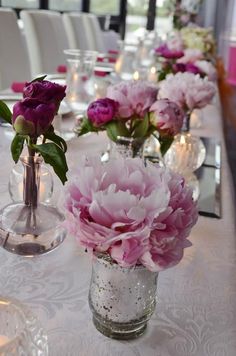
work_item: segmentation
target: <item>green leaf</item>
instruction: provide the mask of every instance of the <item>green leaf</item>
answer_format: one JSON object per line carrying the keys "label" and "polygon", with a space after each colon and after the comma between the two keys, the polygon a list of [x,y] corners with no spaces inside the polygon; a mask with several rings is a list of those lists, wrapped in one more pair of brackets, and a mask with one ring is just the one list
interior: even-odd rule
{"label": "green leaf", "polygon": [[41,154],[44,159],[45,163],[49,164],[53,167],[54,171],[62,182],[63,184],[67,181],[66,172],[68,171],[68,167],[66,161],[65,153],[63,151],[57,144],[53,143],[44,143],[46,144],[36,145],[32,145],[32,148],[37,152]]}
{"label": "green leaf", "polygon": [[160,70],[158,74],[158,81],[161,81],[165,79],[168,73],[164,70]]}
{"label": "green leaf", "polygon": [[98,128],[94,127],[91,121],[86,118],[84,118],[82,122],[81,129],[79,131],[78,136],[81,136],[90,132],[97,132],[99,131]]}
{"label": "green leaf", "polygon": [[174,139],[174,137],[170,136],[160,136],[159,139],[160,145],[160,149],[162,156],[164,156],[166,152],[167,152],[171,145]]}
{"label": "green leaf", "polygon": [[115,142],[117,141],[117,136],[125,137],[129,137],[130,135],[128,130],[125,125],[125,122],[119,121],[115,121],[115,120],[113,121],[109,121],[111,122],[107,123],[105,127],[106,127],[107,134],[110,139]]}
{"label": "green leaf", "polygon": [[11,118],[12,120],[12,114],[10,110],[6,104],[2,101],[0,99],[0,117],[6,122],[10,124],[12,124]]}
{"label": "green leaf", "polygon": [[44,136],[45,138],[55,143],[56,144],[65,152],[67,151],[67,145],[64,139],[61,137],[55,134],[55,132],[49,131],[44,134]]}
{"label": "green leaf", "polygon": [[133,137],[137,138],[138,137],[145,137],[147,133],[149,126],[149,117],[147,113],[144,118],[140,120],[136,120],[135,127],[134,125]]}
{"label": "green leaf", "polygon": [[16,134],[11,144],[11,149],[12,157],[15,163],[17,163],[22,152],[24,145],[25,139],[26,141],[26,136],[21,135],[17,134]]}
{"label": "green leaf", "polygon": [[34,79],[29,83],[31,83],[39,81],[43,81],[47,76],[48,75],[44,75],[39,77],[38,77]]}

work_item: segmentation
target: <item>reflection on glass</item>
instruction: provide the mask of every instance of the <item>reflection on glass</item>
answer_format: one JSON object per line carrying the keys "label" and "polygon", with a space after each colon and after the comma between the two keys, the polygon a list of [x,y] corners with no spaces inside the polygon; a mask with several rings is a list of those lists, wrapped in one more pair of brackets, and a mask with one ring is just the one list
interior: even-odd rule
{"label": "reflection on glass", "polygon": [[93,14],[105,15],[103,14],[118,15],[119,13],[120,1],[116,0],[105,1],[103,0],[90,0],[90,12],[95,13]]}
{"label": "reflection on glass", "polygon": [[80,11],[82,10],[82,0],[49,0],[49,4],[48,5],[49,9],[53,10],[64,11],[71,11],[75,10]]}
{"label": "reflection on glass", "polygon": [[18,8],[39,8],[39,0],[2,0],[1,3],[2,6]]}

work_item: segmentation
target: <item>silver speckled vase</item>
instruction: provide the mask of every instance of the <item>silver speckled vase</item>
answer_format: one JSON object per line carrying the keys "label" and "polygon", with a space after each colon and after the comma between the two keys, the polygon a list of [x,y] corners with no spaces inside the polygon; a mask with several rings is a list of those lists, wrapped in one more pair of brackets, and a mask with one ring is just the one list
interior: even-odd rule
{"label": "silver speckled vase", "polygon": [[146,328],[147,323],[154,311],[156,303],[156,293],[158,273],[151,272],[143,266],[138,266],[127,268],[120,267],[117,263],[114,263],[108,255],[99,254],[94,258],[89,295],[89,305],[93,315],[93,322],[98,331],[111,338],[122,339],[130,339],[135,338],[143,334]]}

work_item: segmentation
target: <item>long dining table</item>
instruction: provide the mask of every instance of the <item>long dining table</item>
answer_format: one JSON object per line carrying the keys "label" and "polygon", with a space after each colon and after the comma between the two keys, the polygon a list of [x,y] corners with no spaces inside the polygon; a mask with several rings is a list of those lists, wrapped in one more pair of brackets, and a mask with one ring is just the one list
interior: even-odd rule
{"label": "long dining table", "polygon": [[[217,99],[214,104],[206,107],[202,112],[203,123],[202,128],[195,129],[195,133],[201,136],[218,138],[221,142],[221,194],[222,214],[221,219],[200,216],[197,224],[191,232],[190,239],[193,245],[185,250],[184,258],[177,266],[159,273],[157,293],[157,306],[144,335],[132,341],[119,341],[107,338],[98,332],[93,325],[88,303],[88,294],[91,272],[91,259],[79,246],[72,236],[68,236],[60,246],[49,254],[31,258],[25,258],[9,253],[0,247],[0,294],[18,299],[30,308],[40,321],[48,336],[49,356],[236,356],[236,243],[234,194],[223,136],[221,107]],[[107,141],[105,134],[91,134],[80,138],[74,137],[68,144],[68,163],[71,173],[78,168],[80,158],[83,154],[90,155],[99,154],[106,149]],[[10,145],[13,133],[11,128],[0,127],[0,208],[10,202],[8,188],[9,176],[14,164],[10,156]],[[54,176],[54,202],[64,189]]]}

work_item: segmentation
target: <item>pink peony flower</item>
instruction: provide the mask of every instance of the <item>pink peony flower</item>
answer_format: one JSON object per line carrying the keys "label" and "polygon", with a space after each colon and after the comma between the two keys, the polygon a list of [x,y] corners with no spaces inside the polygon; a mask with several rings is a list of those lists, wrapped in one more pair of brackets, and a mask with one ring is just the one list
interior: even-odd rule
{"label": "pink peony flower", "polygon": [[215,81],[217,78],[217,73],[216,69],[211,62],[203,60],[197,60],[195,63],[195,65],[200,69],[202,73],[206,74],[209,80],[211,81]]}
{"label": "pink peony flower", "polygon": [[183,63],[185,64],[189,63],[193,63],[198,60],[200,60],[204,58],[203,53],[198,49],[193,49],[189,48],[184,50],[184,55],[176,61],[178,62],[176,63]]}
{"label": "pink peony flower", "polygon": [[103,98],[105,99],[99,99],[95,101],[90,104],[87,110],[87,114],[89,119],[93,124],[96,127],[102,126],[113,119],[116,113],[118,107],[118,103],[113,100],[108,98]]}
{"label": "pink peony flower", "polygon": [[187,72],[183,73],[180,72],[175,75],[171,74],[166,77],[166,79],[161,82],[159,86],[158,99],[167,98],[172,101],[173,101],[186,111],[192,111],[193,109],[206,107],[205,106],[210,103],[216,92],[216,88],[214,84],[209,81],[206,76],[203,80],[199,75],[195,75]]}
{"label": "pink peony flower", "polygon": [[196,224],[198,216],[196,205],[191,199],[192,195],[191,189],[186,186],[183,179],[179,175],[172,172],[168,185],[171,193],[168,207],[165,212],[161,213],[153,222],[153,227],[149,241],[150,246],[149,250],[142,256],[141,261],[150,271],[159,271],[173,266],[180,262],[183,256],[183,249],[192,245],[187,239],[192,227]]}
{"label": "pink peony flower", "polygon": [[150,110],[151,113],[150,116],[152,124],[157,127],[157,130],[162,134],[166,135],[173,136],[180,132],[182,125],[183,125],[184,113],[176,103],[172,102],[168,99],[157,100],[151,107]]}
{"label": "pink peony flower", "polygon": [[172,37],[168,38],[166,43],[168,48],[172,51],[183,51],[183,41],[181,36],[179,32],[176,31]]}
{"label": "pink peony flower", "polygon": [[157,271],[169,267],[178,263],[183,254],[183,248],[190,245],[186,238],[196,220],[197,213],[196,205],[192,200],[190,189],[186,188],[181,177],[162,168],[149,164],[145,167],[141,159],[124,159],[120,157],[103,165],[98,159],[91,159],[83,161],[75,178],[67,185],[65,206],[67,211],[66,224],[68,231],[76,237],[82,245],[90,251],[104,252],[109,253],[116,262],[123,267],[127,267],[142,263],[150,270]]}
{"label": "pink peony flower", "polygon": [[143,118],[148,111],[151,105],[155,102],[157,94],[157,87],[146,83],[141,81],[133,81],[129,82],[121,82],[115,85],[108,87],[107,93],[107,97],[119,103],[118,112],[118,116],[122,118],[129,118],[133,116]]}

